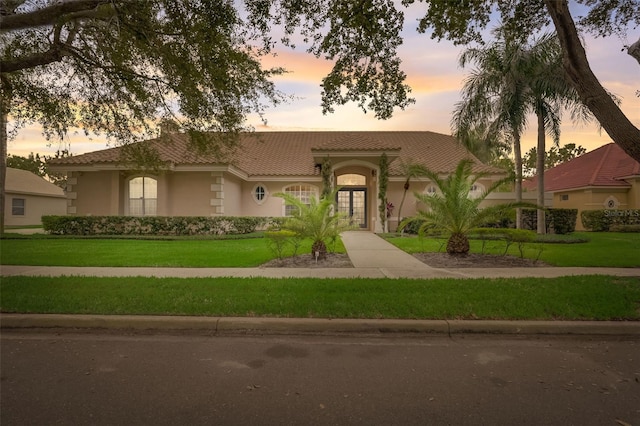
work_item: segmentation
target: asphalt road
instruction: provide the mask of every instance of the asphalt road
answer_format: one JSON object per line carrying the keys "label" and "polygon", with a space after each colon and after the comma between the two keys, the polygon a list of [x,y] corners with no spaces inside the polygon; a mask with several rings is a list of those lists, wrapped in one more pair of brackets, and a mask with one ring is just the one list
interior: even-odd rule
{"label": "asphalt road", "polygon": [[0,419],[2,426],[21,425],[339,425],[640,425],[640,340],[605,338],[464,336],[452,339],[438,336],[396,336],[215,337],[178,335],[62,334],[22,331],[2,331]]}

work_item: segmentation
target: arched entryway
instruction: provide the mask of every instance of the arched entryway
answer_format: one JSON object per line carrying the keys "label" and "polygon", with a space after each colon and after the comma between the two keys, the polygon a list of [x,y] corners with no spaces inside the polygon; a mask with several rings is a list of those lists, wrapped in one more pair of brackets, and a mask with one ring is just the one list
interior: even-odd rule
{"label": "arched entryway", "polygon": [[337,194],[337,205],[338,211],[349,218],[353,226],[362,229],[369,229],[369,213],[368,180],[364,170],[347,170],[346,173],[337,174],[336,178],[338,187],[340,188]]}

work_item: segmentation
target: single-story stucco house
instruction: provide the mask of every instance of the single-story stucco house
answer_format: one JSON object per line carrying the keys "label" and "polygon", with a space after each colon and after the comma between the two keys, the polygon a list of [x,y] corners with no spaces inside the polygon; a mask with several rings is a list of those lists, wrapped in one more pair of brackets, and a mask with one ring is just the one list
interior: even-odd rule
{"label": "single-story stucco house", "polygon": [[[493,181],[504,176],[504,171],[481,163],[451,136],[426,131],[356,132],[321,132],[260,132],[241,134],[238,147],[227,160],[221,161],[210,155],[196,155],[190,147],[186,134],[165,132],[164,137],[143,142],[156,150],[164,168],[157,172],[140,172],[122,160],[122,147],[118,147],[49,161],[50,169],[68,173],[67,212],[73,215],[242,216],[286,216],[291,212],[282,199],[273,195],[279,192],[292,194],[301,199],[319,195],[323,189],[321,167],[326,158],[330,161],[333,184],[342,187],[338,195],[338,209],[350,215],[361,229],[382,231],[378,216],[380,160],[385,153],[390,163],[387,200],[397,208],[401,202],[405,177],[402,172],[402,164],[412,162],[421,164],[444,175],[451,173],[462,158],[471,158],[475,161],[474,171],[490,173],[487,178],[479,181],[474,190],[480,192]],[[433,192],[436,188],[425,178],[413,181],[402,211],[402,217],[414,215],[417,203],[411,192]],[[397,223],[395,210],[390,219],[390,228],[394,229]]]}
{"label": "single-story stucco house", "polygon": [[66,215],[67,209],[67,200],[63,189],[29,171],[7,167],[5,190],[6,197],[5,206],[5,226],[21,226],[40,225],[42,215]]}
{"label": "single-story stucco house", "polygon": [[[545,171],[545,192],[553,194],[553,207],[559,208],[578,209],[578,219],[582,210],[623,209],[640,209],[640,164],[627,154],[618,145],[610,143],[550,169]],[[523,187],[530,191],[536,190],[537,181],[535,177],[523,182]],[[580,231],[584,229],[579,218],[576,229]]]}

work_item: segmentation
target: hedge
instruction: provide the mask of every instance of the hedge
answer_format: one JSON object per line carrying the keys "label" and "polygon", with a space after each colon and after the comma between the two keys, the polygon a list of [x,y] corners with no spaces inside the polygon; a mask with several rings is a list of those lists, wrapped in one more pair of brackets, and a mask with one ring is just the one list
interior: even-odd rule
{"label": "hedge", "polygon": [[184,217],[146,216],[142,217],[124,216],[42,216],[43,229],[47,232],[58,235],[222,235],[245,234],[271,226],[277,226],[283,218],[214,216],[215,217]]}
{"label": "hedge", "polygon": [[640,210],[636,209],[624,210],[605,209],[603,210],[586,210],[581,212],[581,218],[583,226],[586,230],[598,232],[614,230],[612,227],[618,227],[624,225],[640,225]]}
{"label": "hedge", "polygon": [[[545,210],[545,221],[546,233],[565,234],[574,232],[576,226],[578,209],[549,208]],[[537,230],[537,210],[533,209],[522,209],[522,229]]]}

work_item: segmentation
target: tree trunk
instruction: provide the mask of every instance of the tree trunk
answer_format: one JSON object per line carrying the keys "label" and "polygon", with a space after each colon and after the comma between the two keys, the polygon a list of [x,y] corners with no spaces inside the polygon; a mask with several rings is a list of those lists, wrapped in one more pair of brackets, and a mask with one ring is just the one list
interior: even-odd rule
{"label": "tree trunk", "polygon": [[[537,151],[536,165],[537,181],[537,205],[540,207],[544,207],[544,195],[545,191],[544,184],[546,146],[544,119],[544,114],[539,110],[537,114],[538,126]],[[537,234],[546,234],[545,211],[541,208],[537,208]]]}
{"label": "tree trunk", "polygon": [[3,87],[0,93],[0,235],[4,234],[5,224],[6,185],[7,157],[7,143],[8,137],[7,130],[9,106],[9,100],[5,97],[9,91],[8,83],[3,80]]}
{"label": "tree trunk", "polygon": [[[514,144],[515,170],[516,175],[515,182],[515,189],[516,203],[522,203],[522,164],[521,143],[519,131],[515,133],[514,140]],[[522,227],[522,209],[517,207],[516,212],[516,228],[519,229]]]}
{"label": "tree trunk", "polygon": [[446,249],[448,254],[453,255],[465,255],[469,253],[470,249],[470,245],[468,237],[466,235],[459,233],[453,233],[448,240]]}
{"label": "tree trunk", "polygon": [[568,7],[567,0],[544,0],[547,10],[552,18],[562,47],[564,68],[569,78],[579,95],[582,101],[594,115],[614,142],[620,146],[625,152],[640,163],[640,129],[636,128],[620,109],[595,76],[590,67],[576,28]]}
{"label": "tree trunk", "polygon": [[312,256],[318,260],[322,260],[326,259],[327,255],[327,247],[323,240],[316,240],[312,245],[311,252]]}
{"label": "tree trunk", "polygon": [[[406,196],[408,189],[408,185],[405,185],[405,189],[400,203],[398,209],[397,222],[397,226],[398,228],[401,222],[401,213],[402,209]],[[397,232],[397,227],[396,230]]]}

